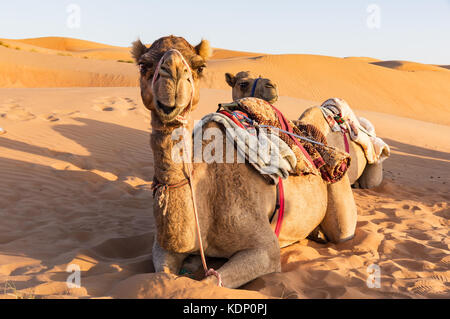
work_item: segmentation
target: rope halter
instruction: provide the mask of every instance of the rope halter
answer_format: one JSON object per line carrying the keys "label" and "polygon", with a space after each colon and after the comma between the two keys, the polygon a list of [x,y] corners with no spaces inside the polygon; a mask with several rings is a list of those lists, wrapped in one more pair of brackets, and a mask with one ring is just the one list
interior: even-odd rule
{"label": "rope halter", "polygon": [[188,80],[191,86],[191,94],[188,106],[174,119],[184,125],[188,122],[186,116],[191,110],[193,101],[195,94],[195,89],[193,77],[193,73],[191,68],[184,57],[181,52],[175,49],[171,49],[166,51],[159,61],[156,68],[152,78],[151,87],[152,93],[155,100],[156,100],[155,88],[155,84],[160,75],[161,66],[164,62],[169,54],[173,53],[177,54],[188,71]]}
{"label": "rope halter", "polygon": [[254,82],[251,90],[251,94],[250,97],[255,97],[255,93],[257,84],[258,82],[261,78],[262,77],[258,77]]}

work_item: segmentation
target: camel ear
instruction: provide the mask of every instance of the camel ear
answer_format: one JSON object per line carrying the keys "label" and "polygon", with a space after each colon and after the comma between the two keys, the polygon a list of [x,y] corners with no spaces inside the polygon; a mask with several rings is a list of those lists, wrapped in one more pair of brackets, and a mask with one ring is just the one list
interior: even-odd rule
{"label": "camel ear", "polygon": [[230,85],[228,86],[234,87],[234,86],[236,82],[236,78],[233,74],[229,73],[226,73],[225,76],[226,82]]}
{"label": "camel ear", "polygon": [[131,52],[132,56],[136,62],[136,63],[138,62],[140,57],[147,51],[147,48],[139,39],[134,42],[133,41]]}
{"label": "camel ear", "polygon": [[202,40],[195,48],[196,51],[198,55],[200,55],[205,61],[209,59],[212,55],[213,51],[208,40]]}

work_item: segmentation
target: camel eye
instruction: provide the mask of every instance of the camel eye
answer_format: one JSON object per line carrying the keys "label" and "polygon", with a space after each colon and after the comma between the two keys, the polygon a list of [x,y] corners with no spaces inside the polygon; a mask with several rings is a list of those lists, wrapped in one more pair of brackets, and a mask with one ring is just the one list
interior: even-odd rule
{"label": "camel eye", "polygon": [[249,83],[247,82],[242,82],[240,83],[239,84],[240,88],[244,90],[248,87]]}
{"label": "camel eye", "polygon": [[197,67],[197,72],[199,75],[202,74],[205,68],[206,67],[202,66],[198,68]]}
{"label": "camel eye", "polygon": [[152,67],[152,65],[153,64],[149,63],[142,62],[138,64],[140,72],[142,73],[146,73],[148,69]]}

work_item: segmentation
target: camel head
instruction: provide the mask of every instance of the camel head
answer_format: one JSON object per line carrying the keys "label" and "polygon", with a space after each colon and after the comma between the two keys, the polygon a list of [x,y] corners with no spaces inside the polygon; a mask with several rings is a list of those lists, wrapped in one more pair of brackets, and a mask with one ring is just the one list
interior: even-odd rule
{"label": "camel head", "polygon": [[160,120],[163,125],[173,125],[185,121],[185,117],[199,103],[199,81],[206,66],[206,61],[211,54],[211,49],[208,41],[203,40],[195,47],[190,44],[182,37],[168,36],[156,40],[150,47],[146,47],[140,40],[134,41],[132,49],[132,55],[140,69],[140,81],[141,95],[144,105]]}
{"label": "camel head", "polygon": [[235,75],[228,73],[225,74],[226,81],[232,88],[232,96],[233,100],[235,100],[246,97],[255,97],[263,99],[271,103],[275,103],[278,98],[278,92],[277,85],[269,79],[255,76],[249,71],[241,71]]}

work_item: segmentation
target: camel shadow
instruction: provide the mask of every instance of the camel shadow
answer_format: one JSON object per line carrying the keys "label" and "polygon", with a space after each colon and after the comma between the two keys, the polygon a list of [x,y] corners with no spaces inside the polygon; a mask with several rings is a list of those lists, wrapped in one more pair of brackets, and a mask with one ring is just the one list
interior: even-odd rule
{"label": "camel shadow", "polygon": [[[82,263],[82,284],[91,296],[102,296],[118,281],[139,273],[154,272],[151,253],[155,228],[152,212],[153,199],[149,188],[129,184],[130,176],[148,182],[154,173],[148,132],[119,125],[85,118],[75,118],[82,125],[64,124],[53,126],[54,131],[80,147],[82,155],[63,151],[52,146],[40,146],[11,139],[4,135],[0,139],[0,147],[35,155],[46,160],[38,163],[0,157],[0,217],[2,221],[0,228],[0,250],[2,255],[17,256],[35,260],[39,265],[26,265],[18,264],[9,270],[7,276],[31,276],[28,280],[19,280],[19,287],[35,286],[43,282],[36,278],[51,270],[51,280],[66,281],[68,274],[63,266],[73,263]],[[385,139],[388,144],[401,153],[394,153],[385,163],[385,170],[395,173],[401,163],[402,172],[412,172],[420,167],[429,167],[440,172],[442,182],[448,181],[450,154]],[[410,199],[411,192],[405,192],[393,195],[394,188],[381,187],[370,191],[388,197]],[[222,259],[208,259],[214,268],[218,268],[226,261]],[[98,278],[109,275],[108,284],[98,285]],[[391,176],[387,176],[388,183],[402,183],[401,179],[391,182]],[[448,184],[443,184],[442,190],[448,190]],[[417,192],[417,197],[424,194]]]}
{"label": "camel shadow", "polygon": [[[448,191],[450,183],[450,153],[430,149],[410,144],[404,143],[388,138],[382,138],[391,147],[391,156],[383,162],[383,181],[381,185],[372,189],[358,189],[353,191],[359,194],[369,194],[383,196],[397,201],[402,200],[406,200],[414,198],[426,204],[432,204],[437,200],[448,201],[450,198]],[[427,194],[432,194],[437,196],[423,196]]]}
{"label": "camel shadow", "polygon": [[129,174],[143,179],[147,179],[151,178],[153,166],[151,159],[152,155],[149,145],[149,133],[144,131],[126,127],[120,125],[83,118],[74,118],[77,121],[85,125],[78,125],[65,124],[53,126],[53,129],[61,135],[69,139],[77,144],[87,151],[90,155],[79,155],[53,149],[49,147],[39,146],[13,140],[3,137],[0,140],[0,147],[3,147],[67,162],[81,169],[88,170],[95,169],[120,175]]}
{"label": "camel shadow", "polygon": [[[82,118],[76,118],[82,125],[61,124],[53,127],[55,131],[80,147],[81,151],[75,154],[61,150],[61,145],[35,145],[1,136],[0,147],[24,153],[24,160],[7,158],[0,153],[0,206],[0,255],[22,260],[16,264],[12,263],[5,274],[9,276],[22,276],[30,279],[17,281],[17,289],[34,287],[45,282],[36,278],[49,276],[52,281],[66,281],[68,274],[65,267],[71,263],[81,264],[82,285],[90,296],[102,296],[110,287],[95,284],[106,272],[111,278],[110,283],[138,273],[154,272],[151,255],[155,226],[152,212],[153,198],[148,184],[154,172],[148,132],[115,124]],[[29,154],[37,155],[28,162]]]}

